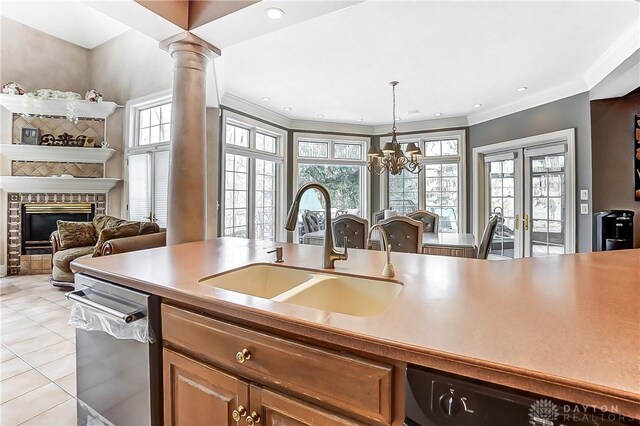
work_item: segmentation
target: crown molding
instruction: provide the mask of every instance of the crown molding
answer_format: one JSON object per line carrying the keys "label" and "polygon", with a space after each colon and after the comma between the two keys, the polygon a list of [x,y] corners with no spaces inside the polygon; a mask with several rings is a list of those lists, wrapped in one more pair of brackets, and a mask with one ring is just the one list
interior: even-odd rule
{"label": "crown molding", "polygon": [[334,122],[329,122],[309,120],[291,120],[291,129],[297,131],[303,131],[307,132],[310,131],[321,132],[344,133],[367,135],[373,135],[373,126]]}
{"label": "crown molding", "polygon": [[[398,133],[421,131],[440,130],[459,127],[464,127],[468,126],[468,118],[464,116],[460,116],[456,117],[449,117],[437,119],[406,122],[397,122],[396,125]],[[382,135],[390,133],[391,127],[391,123],[388,124],[373,126],[373,134],[378,135]]]}
{"label": "crown molding", "polygon": [[592,64],[583,75],[588,90],[590,90],[603,80],[640,48],[640,20],[638,20],[621,36]]}
{"label": "crown molding", "polygon": [[583,80],[578,80],[526,98],[510,103],[485,110],[479,111],[472,113],[468,116],[469,126],[474,125],[526,110],[549,103],[585,92],[589,90],[586,84]]}
{"label": "crown molding", "polygon": [[256,104],[250,102],[226,92],[222,98],[221,105],[267,121],[280,126],[290,129],[291,127],[291,120],[288,118]]}

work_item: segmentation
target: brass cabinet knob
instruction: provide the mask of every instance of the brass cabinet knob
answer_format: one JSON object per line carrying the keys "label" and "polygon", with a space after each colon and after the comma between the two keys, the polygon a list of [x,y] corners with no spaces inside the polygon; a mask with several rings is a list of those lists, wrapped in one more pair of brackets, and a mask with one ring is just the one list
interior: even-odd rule
{"label": "brass cabinet knob", "polygon": [[253,411],[250,416],[248,416],[246,420],[248,426],[253,426],[256,424],[260,423],[261,419],[259,415],[256,411]]}
{"label": "brass cabinet knob", "polygon": [[238,422],[242,419],[241,418],[247,415],[247,411],[245,407],[241,405],[238,408],[232,412],[232,417],[234,421]]}
{"label": "brass cabinet knob", "polygon": [[236,360],[237,362],[242,364],[243,363],[251,358],[251,354],[249,350],[247,348],[243,348],[241,351],[237,352],[236,356]]}

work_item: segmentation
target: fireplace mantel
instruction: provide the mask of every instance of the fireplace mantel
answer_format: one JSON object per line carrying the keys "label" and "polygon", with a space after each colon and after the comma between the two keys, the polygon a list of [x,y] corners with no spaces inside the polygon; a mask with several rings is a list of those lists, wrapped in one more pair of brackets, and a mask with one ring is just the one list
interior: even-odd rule
{"label": "fireplace mantel", "polygon": [[122,179],[112,178],[71,178],[49,177],[15,176],[0,176],[0,189],[6,192],[39,193],[107,193],[116,186]]}
{"label": "fireplace mantel", "polygon": [[9,160],[28,161],[54,161],[88,163],[104,163],[113,156],[116,150],[108,148],[61,147],[36,145],[9,144],[0,144],[0,154]]}
{"label": "fireplace mantel", "polygon": [[[13,113],[22,114],[55,115],[66,116],[67,112],[67,107],[70,101],[61,99],[31,99],[24,95],[20,96],[18,95],[0,94],[0,105],[4,107]],[[84,100],[76,100],[77,117],[90,118],[106,118],[113,113],[118,106],[115,102],[105,101],[97,103],[91,102]]]}

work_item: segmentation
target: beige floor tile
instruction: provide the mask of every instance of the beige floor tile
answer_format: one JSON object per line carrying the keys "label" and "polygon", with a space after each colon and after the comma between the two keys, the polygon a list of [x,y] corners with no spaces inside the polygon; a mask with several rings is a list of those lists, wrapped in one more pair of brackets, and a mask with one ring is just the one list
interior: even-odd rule
{"label": "beige floor tile", "polygon": [[48,311],[37,315],[30,316],[30,319],[38,323],[43,323],[54,320],[59,319],[64,319],[64,318],[68,319],[70,314],[69,310],[58,306],[54,304],[52,305],[56,307]]}
{"label": "beige floor tile", "polygon": [[70,308],[72,305],[72,301],[69,300],[65,298],[61,301],[54,302],[58,305],[66,308]]}
{"label": "beige floor tile", "polygon": [[0,384],[0,404],[4,403],[12,399],[45,385],[51,381],[36,370],[32,369],[25,372],[4,380]]}
{"label": "beige floor tile", "polygon": [[58,289],[54,289],[51,291],[47,291],[45,295],[45,293],[41,294],[41,298],[48,300],[52,302],[58,302],[66,300],[65,296],[64,296],[67,291],[62,291]]}
{"label": "beige floor tile", "polygon": [[0,380],[4,380],[25,372],[30,370],[31,366],[21,359],[16,357],[7,361],[0,363]]}
{"label": "beige floor tile", "polygon": [[60,342],[64,340],[64,338],[57,334],[43,327],[40,327],[46,330],[46,332],[35,337],[13,344],[4,344],[10,349],[19,356],[41,349]]}
{"label": "beige floor tile", "polygon": [[3,298],[2,302],[9,307],[13,309],[13,306],[19,305],[23,305],[27,303],[35,303],[41,298],[37,295],[26,292],[22,292],[25,294],[20,294],[15,297],[11,297]]}
{"label": "beige floor tile", "polygon": [[75,344],[66,340],[59,343],[54,344],[32,352],[22,355],[21,358],[34,367],[38,367],[71,354],[75,354]]}
{"label": "beige floor tile", "polygon": [[74,372],[76,368],[76,364],[75,353],[68,355],[63,357],[57,360],[47,363],[37,367],[39,371],[51,380],[54,381]]}
{"label": "beige floor tile", "polygon": [[76,426],[77,422],[76,399],[69,399],[61,404],[21,424],[25,426]]}
{"label": "beige floor tile", "polygon": [[63,329],[55,330],[55,334],[56,333],[66,339],[75,342],[75,329],[73,326],[69,325]]}
{"label": "beige floor tile", "polygon": [[41,414],[50,409],[59,405],[69,399],[69,395],[59,387],[53,383],[49,383],[34,390],[11,400],[5,403],[0,406],[0,422],[3,426],[18,425]]}
{"label": "beige floor tile", "polygon": [[[0,340],[3,340],[2,337],[6,337],[11,334],[19,330],[23,330],[37,326],[37,323],[36,323],[27,317],[22,316],[21,320],[17,321],[13,321],[9,323],[3,323],[0,329]],[[15,334],[20,334],[19,332]]]}
{"label": "beige floor tile", "polygon": [[[8,346],[44,334],[50,330],[30,320],[25,320],[24,323],[19,325],[15,328],[9,327],[0,334],[0,342],[6,346]],[[26,326],[23,324],[29,324]]]}
{"label": "beige floor tile", "polygon": [[[23,315],[31,318],[36,316],[50,312],[50,311],[59,309],[59,307],[52,302],[46,301],[47,302],[42,304],[31,308],[25,309],[18,311]],[[44,300],[43,298],[39,300]]]}
{"label": "beige floor tile", "polygon": [[10,312],[8,308],[4,308],[0,315],[0,330],[5,329],[8,325],[16,322],[21,321],[27,318],[19,313],[11,310]]}
{"label": "beige floor tile", "polygon": [[0,363],[7,361],[16,357],[16,355],[6,347],[3,345],[1,346],[0,347]]}
{"label": "beige floor tile", "polygon": [[50,330],[54,331],[61,330],[70,326],[68,325],[70,315],[70,311],[65,309],[66,315],[60,318],[45,322],[40,324]]}
{"label": "beige floor tile", "polygon": [[76,397],[76,390],[77,382],[76,373],[74,372],[55,381],[56,384],[62,388],[72,396]]}

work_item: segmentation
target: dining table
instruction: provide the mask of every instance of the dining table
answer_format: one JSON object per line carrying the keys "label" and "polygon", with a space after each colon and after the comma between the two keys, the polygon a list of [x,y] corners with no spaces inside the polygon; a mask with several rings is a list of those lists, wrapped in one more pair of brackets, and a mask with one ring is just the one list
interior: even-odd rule
{"label": "dining table", "polygon": [[[430,232],[424,232],[422,238],[423,254],[438,255],[457,257],[472,258],[476,257],[477,247],[476,247],[474,235],[469,233],[460,233],[440,232],[436,233]],[[310,232],[303,235],[302,240],[303,244],[318,245],[322,245],[324,241],[325,230]],[[372,233],[372,249],[379,249],[380,245],[376,236],[377,230]]]}

